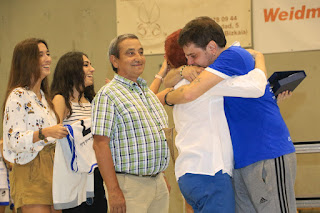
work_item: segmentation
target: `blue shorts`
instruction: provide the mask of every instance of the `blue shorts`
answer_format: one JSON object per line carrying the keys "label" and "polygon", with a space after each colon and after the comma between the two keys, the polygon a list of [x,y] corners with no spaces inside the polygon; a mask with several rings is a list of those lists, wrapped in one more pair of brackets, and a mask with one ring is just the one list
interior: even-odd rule
{"label": "blue shorts", "polygon": [[188,173],[179,178],[178,182],[181,192],[186,200],[192,207],[195,213],[235,213],[235,201],[234,194],[231,177],[227,173],[223,174],[221,170],[213,176]]}

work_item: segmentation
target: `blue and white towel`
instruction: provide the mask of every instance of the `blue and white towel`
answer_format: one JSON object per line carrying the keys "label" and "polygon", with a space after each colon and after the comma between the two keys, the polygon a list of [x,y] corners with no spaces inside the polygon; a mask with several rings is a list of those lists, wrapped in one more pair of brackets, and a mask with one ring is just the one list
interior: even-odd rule
{"label": "blue and white towel", "polygon": [[53,201],[55,209],[66,209],[75,207],[79,205],[90,197],[94,197],[94,178],[93,171],[97,164],[94,151],[92,146],[93,140],[90,127],[91,125],[91,118],[80,120],[67,127],[69,132],[68,137],[58,140],[56,144],[53,174]]}

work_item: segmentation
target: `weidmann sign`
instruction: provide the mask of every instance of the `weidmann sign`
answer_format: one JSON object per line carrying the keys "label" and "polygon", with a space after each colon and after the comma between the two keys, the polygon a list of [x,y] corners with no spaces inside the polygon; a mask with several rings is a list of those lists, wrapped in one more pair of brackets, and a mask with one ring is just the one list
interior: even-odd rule
{"label": "weidmann sign", "polygon": [[319,37],[320,27],[320,0],[293,1],[291,0],[269,0],[267,1],[253,0],[253,38],[254,48],[264,53],[286,52],[293,51],[300,51],[320,49],[320,41]]}

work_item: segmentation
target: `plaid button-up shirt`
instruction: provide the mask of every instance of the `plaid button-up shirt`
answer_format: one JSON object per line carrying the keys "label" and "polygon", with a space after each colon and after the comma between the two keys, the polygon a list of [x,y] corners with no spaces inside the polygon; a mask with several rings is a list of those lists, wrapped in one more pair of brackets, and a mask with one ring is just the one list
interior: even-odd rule
{"label": "plaid button-up shirt", "polygon": [[100,89],[93,101],[92,106],[92,134],[110,137],[110,147],[116,172],[123,172],[131,174],[144,175],[149,175],[156,174],[165,170],[169,163],[169,151],[163,129],[168,127],[168,117],[162,105],[154,93],[148,88],[146,83],[142,78],[138,78],[138,84],[119,75],[115,74],[114,79],[106,85]]}

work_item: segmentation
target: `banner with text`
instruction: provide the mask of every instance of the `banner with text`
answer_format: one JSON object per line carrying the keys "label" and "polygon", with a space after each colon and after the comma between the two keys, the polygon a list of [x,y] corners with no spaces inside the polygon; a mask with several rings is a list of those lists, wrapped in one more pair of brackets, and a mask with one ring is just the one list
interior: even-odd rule
{"label": "banner with text", "polygon": [[233,0],[226,1],[224,0],[214,0],[210,1],[206,0],[121,0],[116,0],[117,16],[117,34],[132,33],[136,34],[139,38],[145,50],[145,54],[164,54],[164,44],[165,38],[173,32],[180,28],[183,28],[186,23],[196,17],[201,16],[208,16],[214,19],[217,23],[221,25],[226,35],[228,45],[231,45],[235,41],[240,41],[241,45],[245,47],[252,46],[251,29],[251,4],[250,0],[241,0],[243,1]]}
{"label": "banner with text", "polygon": [[253,0],[253,44],[255,49],[264,53],[269,53],[284,52],[297,51],[316,50],[320,49],[320,40],[319,36],[320,32],[320,0],[306,0],[302,1],[298,0],[270,0],[266,1],[258,0]]}

